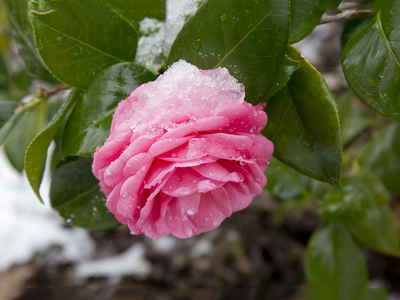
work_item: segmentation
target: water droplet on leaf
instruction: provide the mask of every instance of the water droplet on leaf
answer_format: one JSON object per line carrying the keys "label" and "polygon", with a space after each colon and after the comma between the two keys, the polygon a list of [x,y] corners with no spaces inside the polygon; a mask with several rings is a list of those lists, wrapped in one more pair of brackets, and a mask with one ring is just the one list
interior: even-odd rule
{"label": "water droplet on leaf", "polygon": [[193,46],[194,49],[198,51],[200,49],[201,45],[201,39],[198,39],[194,41],[192,46]]}

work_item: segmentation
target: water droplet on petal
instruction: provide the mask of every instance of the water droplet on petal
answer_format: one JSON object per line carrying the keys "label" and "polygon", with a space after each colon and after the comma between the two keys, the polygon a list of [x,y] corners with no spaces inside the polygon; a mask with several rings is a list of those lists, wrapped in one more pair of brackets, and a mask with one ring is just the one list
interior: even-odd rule
{"label": "water droplet on petal", "polygon": [[218,224],[217,220],[216,222],[215,220],[213,223],[213,226],[217,226]]}
{"label": "water droplet on petal", "polygon": [[188,209],[187,212],[188,215],[194,215],[194,211],[192,209]]}

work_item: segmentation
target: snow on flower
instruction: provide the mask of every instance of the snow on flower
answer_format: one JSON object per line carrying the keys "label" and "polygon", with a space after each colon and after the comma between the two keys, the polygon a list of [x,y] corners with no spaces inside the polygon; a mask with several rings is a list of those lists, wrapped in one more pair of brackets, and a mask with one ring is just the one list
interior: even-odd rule
{"label": "snow on flower", "polygon": [[128,98],[119,104],[114,115],[109,137],[103,146],[96,150],[92,167],[94,175],[99,179],[101,189],[107,197],[107,207],[121,224],[127,224],[133,234],[143,234],[155,240],[171,233],[180,238],[186,238],[218,227],[222,221],[236,211],[241,210],[248,206],[254,197],[262,192],[267,180],[264,174],[273,151],[273,144],[260,133],[267,123],[267,116],[263,109],[265,105],[254,106],[244,101],[245,94],[243,85],[230,75],[226,68],[218,68],[214,70],[202,70],[182,60],[173,65],[155,81],[147,83],[134,90]]}

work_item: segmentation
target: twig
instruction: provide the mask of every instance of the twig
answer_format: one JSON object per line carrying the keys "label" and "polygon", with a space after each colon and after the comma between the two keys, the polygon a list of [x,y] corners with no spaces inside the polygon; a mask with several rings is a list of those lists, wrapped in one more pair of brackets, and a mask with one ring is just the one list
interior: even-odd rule
{"label": "twig", "polygon": [[65,85],[67,86],[61,86],[47,91],[40,87],[41,92],[47,95],[48,96],[50,96],[64,90],[70,89],[72,87]]}
{"label": "twig", "polygon": [[376,12],[368,10],[350,10],[346,11],[340,12],[339,13],[332,15],[326,15],[322,17],[319,23],[319,24],[323,24],[340,21],[355,19],[360,18],[371,18],[375,16]]}

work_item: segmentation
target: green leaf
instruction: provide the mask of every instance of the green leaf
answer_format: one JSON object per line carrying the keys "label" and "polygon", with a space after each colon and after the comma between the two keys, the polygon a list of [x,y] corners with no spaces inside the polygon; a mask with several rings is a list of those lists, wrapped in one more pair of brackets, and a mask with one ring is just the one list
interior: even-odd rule
{"label": "green leaf", "polygon": [[291,59],[288,55],[285,55],[282,67],[280,69],[277,75],[274,79],[272,84],[270,86],[266,93],[263,97],[263,101],[265,101],[265,102],[285,86],[294,72],[300,67],[300,63],[296,60]]}
{"label": "green leaf", "polygon": [[[7,66],[4,58],[1,52],[0,53],[0,90],[3,89],[7,89],[9,84],[9,75]],[[1,27],[0,29],[1,31]]]}
{"label": "green leaf", "polygon": [[87,156],[91,156],[94,152],[97,146],[100,146],[108,138],[113,114],[119,102],[129,96],[132,91],[142,84],[156,79],[156,75],[143,67],[132,63],[122,63],[110,67],[99,73],[93,80],[83,95],[82,100],[77,103],[70,116],[67,123],[63,134],[62,149],[63,158],[69,155]]}
{"label": "green leaf", "polygon": [[226,67],[229,71],[239,82],[243,83],[246,89],[246,101],[256,104],[260,103],[260,99],[270,88],[271,83],[277,75],[282,65],[288,41],[289,29],[289,0],[261,0],[256,3],[239,0],[205,0],[196,13],[189,18],[173,43],[167,62],[171,64],[182,59],[197,66],[202,69],[210,69],[220,67]]}
{"label": "green leaf", "polygon": [[319,211],[326,219],[343,221],[355,238],[362,246],[390,255],[400,256],[400,242],[398,226],[388,204],[389,200],[389,194],[385,187],[373,173],[364,169],[351,174],[343,180],[344,187],[341,189],[334,189],[328,198],[328,200],[319,207]]}
{"label": "green leaf", "polygon": [[375,173],[381,180],[389,190],[400,196],[400,186],[399,182],[400,174],[400,124],[392,124],[384,130],[375,134],[372,140],[365,145],[360,152],[358,158],[360,163],[374,171]]}
{"label": "green leaf", "polygon": [[367,269],[362,256],[361,252],[343,225],[339,223],[329,223],[321,226],[313,235],[307,247],[306,260],[306,266],[305,266],[307,278],[311,286],[311,292],[310,299],[315,300],[349,300],[360,299],[367,282]]}
{"label": "green leaf", "polygon": [[27,68],[26,69],[32,76],[47,79],[51,76],[43,65],[35,48],[34,37],[31,22],[30,24],[28,13],[28,4],[29,0],[3,0],[6,9],[9,22],[11,26],[12,32],[15,39],[19,54],[23,60]]}
{"label": "green leaf", "polygon": [[300,57],[299,51],[291,48],[291,56],[300,62],[301,66],[291,77],[285,88],[268,100],[266,110],[269,119],[263,134],[275,144],[274,156],[284,163],[307,176],[336,185],[340,183],[342,157],[339,122],[335,101],[329,88],[318,71],[309,64],[305,59]]}
{"label": "green leaf", "polygon": [[355,33],[347,43],[344,48],[342,59],[343,70],[348,84],[360,100],[367,106],[376,112],[391,120],[400,121],[400,95],[397,88],[400,84],[400,0],[390,1],[390,7],[378,13],[370,22]]}
{"label": "green leaf", "polygon": [[0,130],[3,126],[14,114],[15,109],[18,107],[18,103],[13,101],[0,101]]}
{"label": "green leaf", "polygon": [[106,198],[100,190],[98,181],[92,174],[91,170],[92,158],[74,158],[61,163],[54,171],[52,178],[50,190],[50,198],[52,207],[59,212],[64,219],[69,219],[73,225],[92,231],[102,231],[112,229],[120,225],[115,219],[113,215],[109,212],[105,204]]}
{"label": "green leaf", "polygon": [[129,22],[135,26],[135,28],[139,28],[138,22],[143,19],[146,17],[160,20],[165,20],[166,6],[165,0],[106,0],[109,5],[115,10],[126,18]]}
{"label": "green leaf", "polygon": [[294,43],[300,41],[309,34],[318,24],[323,14],[328,8],[335,9],[339,4],[342,0],[291,0],[291,24],[290,39],[290,43]]}
{"label": "green leaf", "polygon": [[387,292],[385,289],[366,288],[363,292],[361,297],[360,300],[386,300]]}
{"label": "green leaf", "polygon": [[339,116],[341,132],[342,142],[344,145],[352,139],[357,136],[367,127],[368,123],[368,118],[365,111],[354,102],[352,95],[352,93],[347,92],[338,97],[336,100]]}
{"label": "green leaf", "polygon": [[126,61],[134,61],[139,33],[124,17],[101,1],[83,0],[78,1],[72,0],[46,0],[47,4],[54,9],[48,12],[31,12],[30,15],[34,29],[36,45],[43,61],[52,74],[61,81],[73,86],[85,88],[96,73],[111,65]]}
{"label": "green leaf", "polygon": [[[19,171],[22,171],[24,167],[24,158],[27,147],[34,138],[42,129],[45,125],[47,121],[47,102],[43,102],[35,106],[26,108],[25,111],[18,114],[13,118],[8,121],[12,124],[4,141],[4,149],[7,156],[13,167]],[[7,125],[7,124],[1,129],[3,130]]]}
{"label": "green leaf", "polygon": [[[10,117],[8,119],[3,125],[0,129],[0,145],[2,145],[10,133],[18,123],[23,116],[28,112],[28,109],[24,109],[19,112],[20,113],[15,113]],[[8,115],[6,110],[3,112],[7,115]]]}
{"label": "green leaf", "polygon": [[43,202],[39,192],[39,188],[41,184],[45,167],[47,154],[47,150],[62,122],[64,117],[69,110],[81,96],[82,91],[74,88],[70,93],[50,122],[34,139],[29,145],[25,154],[25,172],[29,183],[40,201]]}
{"label": "green leaf", "polygon": [[266,188],[272,194],[282,199],[291,199],[300,197],[308,199],[314,194],[319,195],[324,190],[320,182],[314,180],[294,170],[293,169],[277,160],[276,158],[272,157],[266,173],[268,180]]}

